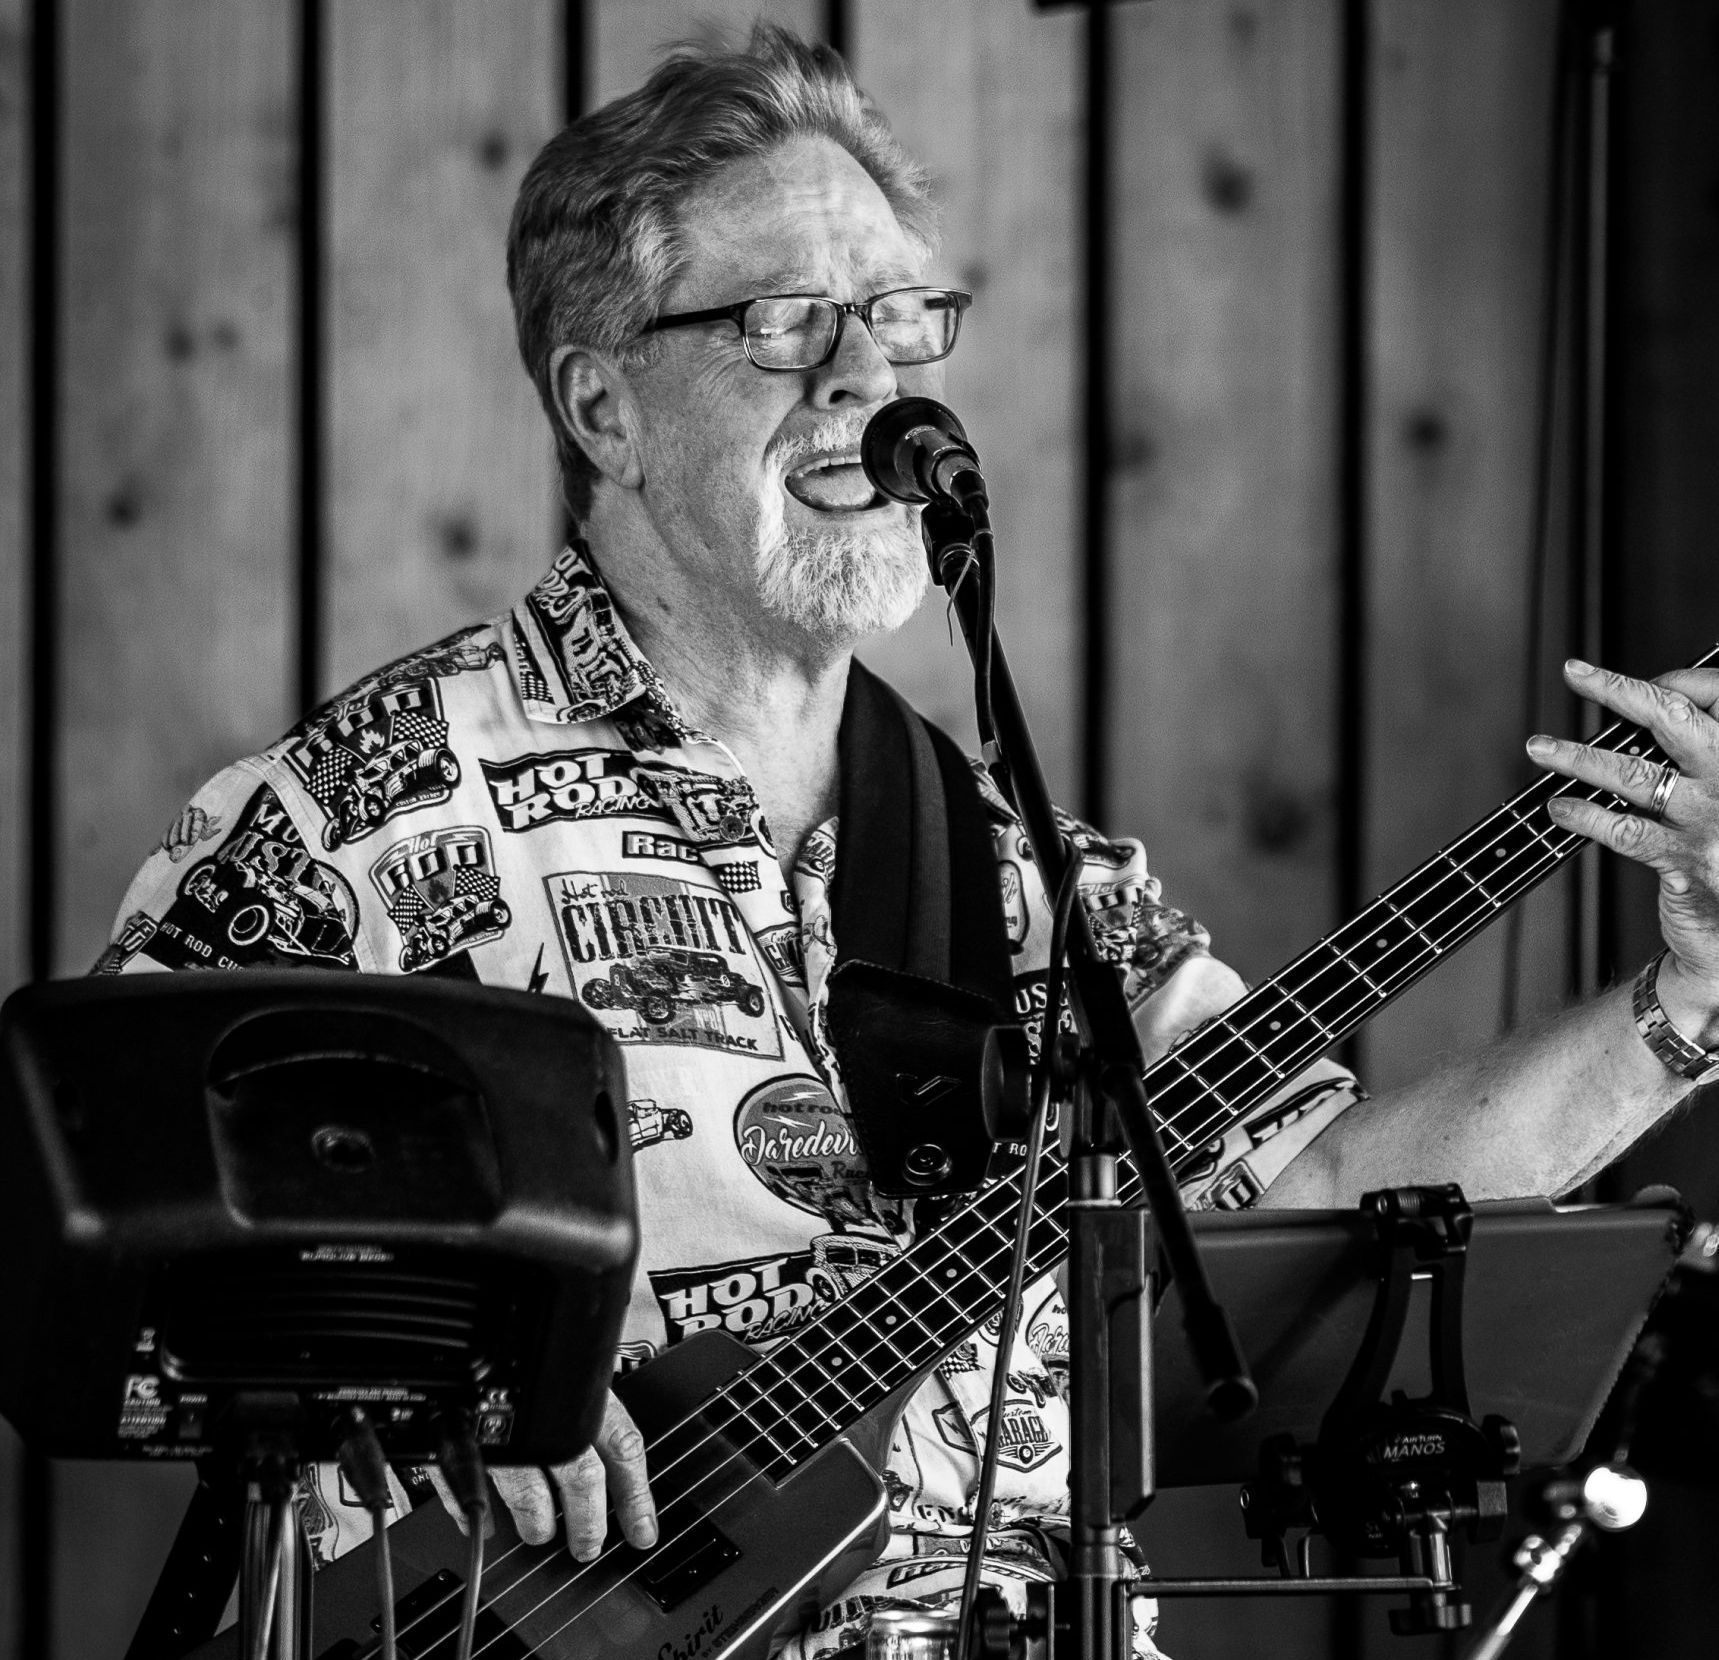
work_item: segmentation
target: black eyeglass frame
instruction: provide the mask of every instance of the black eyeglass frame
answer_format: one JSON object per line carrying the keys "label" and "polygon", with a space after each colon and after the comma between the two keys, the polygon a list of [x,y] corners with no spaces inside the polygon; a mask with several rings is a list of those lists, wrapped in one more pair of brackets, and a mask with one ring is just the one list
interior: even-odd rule
{"label": "black eyeglass frame", "polygon": [[[729,321],[735,325],[748,360],[762,371],[784,373],[805,372],[823,367],[833,358],[840,345],[843,321],[848,314],[858,317],[864,323],[874,343],[894,367],[916,366],[941,361],[951,354],[959,337],[962,317],[974,298],[969,291],[918,284],[889,290],[859,302],[843,302],[824,295],[804,293],[770,294],[751,297],[731,305],[657,316],[640,331],[644,333],[710,322]],[[816,363],[784,365],[762,363],[754,356],[743,318],[752,306],[767,300],[807,299],[835,309],[837,316],[828,347]],[[932,357],[898,360],[889,357],[876,336],[871,317],[872,307],[883,301],[904,293],[924,293],[946,295],[953,303],[954,320],[947,346]]]}

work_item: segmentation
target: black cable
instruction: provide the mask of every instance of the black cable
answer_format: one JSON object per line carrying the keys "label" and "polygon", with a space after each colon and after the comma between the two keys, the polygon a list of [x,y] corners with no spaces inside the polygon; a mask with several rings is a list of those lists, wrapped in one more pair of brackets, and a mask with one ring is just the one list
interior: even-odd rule
{"label": "black cable", "polygon": [[[997,744],[993,698],[994,666],[997,647],[995,624],[995,544],[982,487],[962,500],[962,508],[971,523],[971,555],[959,580],[975,582],[975,625],[973,647],[975,717],[982,757],[1004,799],[1013,802],[1012,784]],[[952,598],[959,581],[949,587]]]}
{"label": "black cable", "polygon": [[988,1422],[990,1427],[981,1459],[973,1525],[960,1600],[956,1657],[966,1657],[974,1607],[979,1589],[995,1483],[1011,1350],[1020,1312],[1036,1191],[1054,1075],[1065,988],[1065,957],[1069,921],[1078,888],[1080,861],[1077,850],[1065,841],[1066,869],[1053,912],[1045,1010],[1040,1030],[1040,1051],[1034,1076],[1033,1109],[1005,1299],[999,1315],[997,1353],[992,1375]]}
{"label": "black cable", "polygon": [[475,1635],[475,1626],[479,1603],[478,1593],[483,1573],[485,1546],[485,1514],[467,1512],[469,1531],[467,1581],[462,1601],[460,1630],[456,1660],[471,1660]]}
{"label": "black cable", "polygon": [[377,1550],[376,1555],[380,1622],[381,1660],[397,1660],[396,1609],[387,1513],[382,1507],[370,1510]]}
{"label": "black cable", "polygon": [[372,1520],[375,1543],[380,1611],[381,1660],[396,1660],[396,1615],[390,1541],[388,1533],[388,1512],[393,1506],[388,1481],[386,1455],[362,1406],[351,1407],[337,1454],[339,1465]]}
{"label": "black cable", "polygon": [[458,1660],[471,1660],[484,1558],[484,1534],[488,1519],[489,1505],[483,1459],[468,1419],[463,1416],[456,1420],[444,1420],[439,1431],[439,1466],[466,1520],[469,1540],[468,1571],[462,1599]]}

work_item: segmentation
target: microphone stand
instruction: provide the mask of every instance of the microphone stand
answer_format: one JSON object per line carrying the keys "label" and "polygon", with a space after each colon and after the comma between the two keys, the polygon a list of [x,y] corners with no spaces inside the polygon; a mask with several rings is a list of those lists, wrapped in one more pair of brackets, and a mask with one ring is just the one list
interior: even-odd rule
{"label": "microphone stand", "polygon": [[[1071,1502],[1072,1555],[1066,1590],[1059,1591],[1044,1634],[1053,1660],[1125,1660],[1131,1643],[1119,1527],[1142,1514],[1154,1495],[1151,1377],[1151,1322],[1158,1295],[1172,1280],[1180,1284],[1185,1328],[1213,1413],[1230,1420],[1249,1412],[1258,1398],[1231,1323],[1213,1295],[1141,1082],[1146,1065],[1116,968],[1098,954],[1083,904],[1073,905],[1067,935],[1069,1005],[1076,1024],[1069,1154]],[[1047,894],[1058,893],[1073,853],[1063,837],[993,619],[993,548],[981,483],[975,470],[953,481],[961,505],[935,500],[923,509],[921,526],[934,581],[949,593],[975,665],[979,723],[987,762],[1017,811]],[[1126,1144],[1147,1193],[1146,1207],[1125,1206],[1117,1197],[1116,1159]],[[996,1627],[976,1619],[979,1649]],[[1055,1046],[1057,1033],[1046,1031],[1041,1043]]]}

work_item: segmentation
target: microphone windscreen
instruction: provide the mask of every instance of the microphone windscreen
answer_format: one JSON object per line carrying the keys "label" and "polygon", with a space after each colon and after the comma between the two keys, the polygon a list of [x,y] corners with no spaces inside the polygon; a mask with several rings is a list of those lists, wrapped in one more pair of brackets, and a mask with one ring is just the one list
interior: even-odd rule
{"label": "microphone windscreen", "polygon": [[943,404],[926,397],[905,397],[885,405],[871,418],[861,439],[861,464],[873,487],[890,499],[911,504],[927,501],[929,494],[916,473],[915,456],[923,451],[947,448],[952,444],[970,448],[964,428],[956,415]]}

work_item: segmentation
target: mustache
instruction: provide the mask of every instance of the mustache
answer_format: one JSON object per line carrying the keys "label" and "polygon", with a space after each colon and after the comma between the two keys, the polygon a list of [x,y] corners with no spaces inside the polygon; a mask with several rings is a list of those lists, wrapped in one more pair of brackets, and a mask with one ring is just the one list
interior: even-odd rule
{"label": "mustache", "polygon": [[787,472],[802,462],[824,454],[846,452],[858,453],[866,423],[830,416],[809,429],[777,439],[767,450],[767,459]]}

